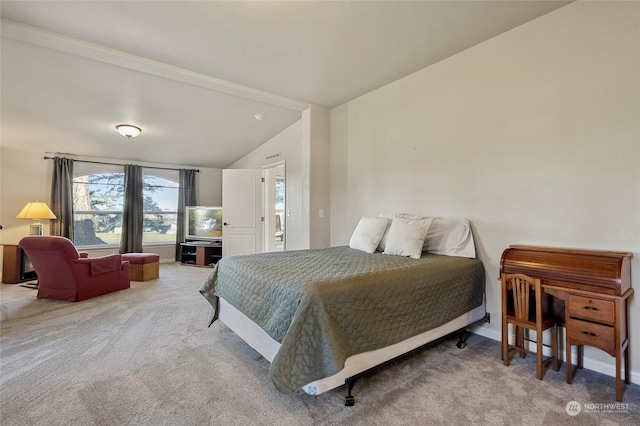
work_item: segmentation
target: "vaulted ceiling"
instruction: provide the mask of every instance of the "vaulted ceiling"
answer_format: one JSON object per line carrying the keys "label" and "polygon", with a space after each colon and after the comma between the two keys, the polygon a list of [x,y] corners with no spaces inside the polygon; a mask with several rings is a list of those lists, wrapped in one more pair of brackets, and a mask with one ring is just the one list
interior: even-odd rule
{"label": "vaulted ceiling", "polygon": [[[567,1],[283,1],[5,1],[0,2],[1,28],[0,73],[1,141],[3,147],[137,161],[224,168],[298,120],[310,103],[332,108],[435,63],[565,5]],[[144,129],[139,138],[128,140],[116,133],[115,124],[132,123]],[[264,115],[261,121],[255,119],[255,113]]]}

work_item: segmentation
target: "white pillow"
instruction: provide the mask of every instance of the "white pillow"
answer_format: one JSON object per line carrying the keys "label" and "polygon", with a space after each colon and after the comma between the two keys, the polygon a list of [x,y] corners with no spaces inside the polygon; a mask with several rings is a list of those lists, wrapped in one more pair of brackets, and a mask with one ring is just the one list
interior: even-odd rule
{"label": "white pillow", "polygon": [[389,227],[392,221],[396,217],[406,219],[414,219],[418,220],[423,219],[431,219],[429,217],[402,213],[396,214],[382,213],[378,216],[390,219],[389,220],[389,225],[382,238],[378,247],[378,250],[383,251],[385,250]]}
{"label": "white pillow", "polygon": [[388,223],[386,229],[380,242],[378,246],[378,250],[383,251],[385,250],[387,237],[389,228],[395,215],[396,214],[380,214],[379,217],[388,219]]}
{"label": "white pillow", "polygon": [[476,257],[473,235],[469,221],[465,219],[449,219],[435,218],[428,230],[424,247],[424,251],[437,254],[472,258]]}
{"label": "white pillow", "polygon": [[353,233],[350,240],[349,247],[353,249],[364,251],[368,253],[374,253],[385,232],[389,220],[385,218],[378,218],[362,217],[360,220]]}
{"label": "white pillow", "polygon": [[384,254],[406,256],[417,259],[420,258],[425,238],[432,219],[410,219],[395,217],[392,222],[387,233],[386,246],[385,244]]}
{"label": "white pillow", "polygon": [[[431,224],[426,235],[423,250],[431,253],[452,256],[475,258],[476,254],[473,234],[470,223],[467,219],[458,219],[432,218]],[[390,218],[397,217],[407,219],[429,219],[425,216],[403,213],[397,214],[380,214],[380,217],[385,217]],[[386,233],[382,239],[378,249],[384,250],[386,239]]]}

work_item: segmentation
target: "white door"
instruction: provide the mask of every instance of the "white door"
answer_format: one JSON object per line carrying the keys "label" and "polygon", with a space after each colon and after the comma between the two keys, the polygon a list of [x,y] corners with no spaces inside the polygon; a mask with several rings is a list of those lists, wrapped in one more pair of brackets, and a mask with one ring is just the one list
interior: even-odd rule
{"label": "white door", "polygon": [[223,171],[223,256],[259,253],[263,249],[262,238],[263,233],[262,224],[262,202],[261,198],[262,192],[261,185],[262,171],[258,169],[229,169]]}

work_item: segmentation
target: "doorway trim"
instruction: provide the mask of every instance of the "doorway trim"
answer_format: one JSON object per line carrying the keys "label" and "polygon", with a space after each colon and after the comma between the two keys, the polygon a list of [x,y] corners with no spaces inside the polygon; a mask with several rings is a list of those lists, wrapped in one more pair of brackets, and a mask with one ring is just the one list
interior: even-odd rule
{"label": "doorway trim", "polygon": [[[264,252],[275,251],[282,251],[286,250],[286,215],[287,209],[286,205],[287,201],[286,167],[285,160],[280,161],[262,166],[263,188],[263,200],[262,213],[264,224],[263,228],[264,232],[263,238]],[[282,168],[284,180],[284,202],[280,212],[277,211],[277,207],[275,201],[275,180],[271,179],[271,172],[278,168]],[[282,231],[282,241],[281,246],[275,239],[276,215],[280,216],[280,223]],[[271,182],[274,182],[273,189],[269,186]]]}

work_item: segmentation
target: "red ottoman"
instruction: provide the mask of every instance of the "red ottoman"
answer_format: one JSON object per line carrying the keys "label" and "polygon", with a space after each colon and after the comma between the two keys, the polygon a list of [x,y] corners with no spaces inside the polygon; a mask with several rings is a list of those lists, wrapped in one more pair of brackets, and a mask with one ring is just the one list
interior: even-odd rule
{"label": "red ottoman", "polygon": [[129,275],[131,281],[146,281],[159,278],[159,260],[160,256],[158,254],[150,253],[128,253],[122,255],[122,260],[130,261]]}

